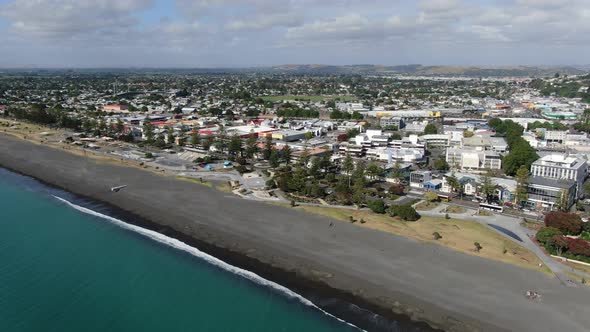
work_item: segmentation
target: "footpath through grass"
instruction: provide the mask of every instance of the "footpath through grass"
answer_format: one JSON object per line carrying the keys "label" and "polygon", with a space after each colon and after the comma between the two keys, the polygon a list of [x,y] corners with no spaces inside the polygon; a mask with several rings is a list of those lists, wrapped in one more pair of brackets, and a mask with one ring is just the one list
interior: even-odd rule
{"label": "footpath through grass", "polygon": [[[351,216],[356,220],[364,219],[364,225],[357,221],[357,225],[394,234],[408,238],[440,245],[465,253],[485,258],[504,262],[542,272],[551,273],[545,266],[539,267],[540,260],[534,253],[506,238],[494,231],[474,221],[466,220],[438,218],[424,216],[416,222],[405,222],[398,219],[364,210],[349,210],[326,207],[306,206],[299,206],[295,208],[347,222]],[[474,242],[479,242],[482,248],[478,254],[474,249]],[[438,232],[443,238],[434,241],[433,232]]]}

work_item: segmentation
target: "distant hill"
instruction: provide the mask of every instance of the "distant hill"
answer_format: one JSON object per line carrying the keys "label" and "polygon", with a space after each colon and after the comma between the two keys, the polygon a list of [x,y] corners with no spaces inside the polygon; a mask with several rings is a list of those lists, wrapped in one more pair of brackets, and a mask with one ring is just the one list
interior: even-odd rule
{"label": "distant hill", "polygon": [[227,74],[260,73],[276,73],[302,75],[393,75],[420,76],[452,76],[477,77],[548,77],[557,74],[564,75],[585,75],[590,74],[590,65],[580,66],[474,66],[428,66],[417,64],[390,66],[365,64],[337,66],[333,65],[311,64],[287,64],[270,67],[214,68],[61,68],[46,69],[38,68],[20,68],[0,69],[0,74],[54,75],[59,74],[76,74],[107,75],[131,73],[154,74]]}
{"label": "distant hill", "polygon": [[308,73],[339,74],[389,74],[408,75],[431,76],[467,76],[472,77],[503,76],[527,77],[534,76],[551,76],[558,72],[561,74],[572,75],[584,74],[589,72],[588,67],[560,66],[551,67],[519,66],[426,66],[417,64],[394,66],[370,65],[347,65],[343,66],[323,65],[314,64],[310,65],[298,65],[290,64],[271,67],[271,70],[276,72],[299,73],[303,74]]}

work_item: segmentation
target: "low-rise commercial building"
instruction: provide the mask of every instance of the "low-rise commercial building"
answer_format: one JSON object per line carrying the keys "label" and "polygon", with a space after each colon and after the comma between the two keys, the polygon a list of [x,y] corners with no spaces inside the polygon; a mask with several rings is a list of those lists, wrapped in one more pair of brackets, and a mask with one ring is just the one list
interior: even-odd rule
{"label": "low-rise commercial building", "polygon": [[502,168],[502,161],[501,157],[498,153],[491,151],[483,151],[479,149],[453,148],[448,148],[446,154],[446,160],[450,167],[464,171],[480,171],[488,169],[493,170],[498,170]]}
{"label": "low-rise commercial building", "polygon": [[529,179],[528,188],[528,198],[525,204],[526,207],[541,211],[549,211],[554,210],[556,206],[566,210],[570,208],[574,203],[576,199],[576,183],[573,181],[560,180],[537,176],[534,176]]}
{"label": "low-rise commercial building", "polygon": [[415,171],[410,173],[410,187],[417,188],[424,188],[424,184],[432,179],[432,172],[428,171]]}
{"label": "low-rise commercial building", "polygon": [[536,161],[531,166],[531,172],[532,176],[558,180],[564,180],[570,182],[574,182],[576,185],[575,197],[580,197],[583,193],[583,184],[588,174],[587,161],[581,158],[569,156],[565,154],[560,154],[554,153],[543,157]]}

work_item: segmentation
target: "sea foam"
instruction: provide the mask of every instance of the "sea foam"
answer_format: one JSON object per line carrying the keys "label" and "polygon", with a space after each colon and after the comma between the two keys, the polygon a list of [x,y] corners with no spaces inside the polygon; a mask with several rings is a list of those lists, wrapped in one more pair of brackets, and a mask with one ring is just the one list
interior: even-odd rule
{"label": "sea foam", "polygon": [[222,269],[245,278],[260,285],[271,288],[283,294],[289,298],[297,300],[307,306],[311,307],[336,320],[359,330],[366,331],[327,312],[316,305],[311,301],[297,293],[289,289],[274,282],[267,280],[253,272],[236,267],[203,252],[183,242],[151,230],[127,223],[121,220],[112,217],[72,203],[58,196],[52,195],[56,199],[83,213],[95,216],[106,220],[120,227],[137,233],[163,244],[188,253]]}

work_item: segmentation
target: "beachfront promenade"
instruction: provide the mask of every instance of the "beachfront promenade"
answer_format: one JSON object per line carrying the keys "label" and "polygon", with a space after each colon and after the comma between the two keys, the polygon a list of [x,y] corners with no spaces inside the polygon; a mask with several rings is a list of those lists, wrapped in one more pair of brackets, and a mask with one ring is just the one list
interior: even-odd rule
{"label": "beachfront promenade", "polygon": [[[346,223],[338,223],[329,228],[330,219],[251,200],[229,199],[225,193],[189,182],[109,162],[92,160],[63,151],[29,143],[0,134],[0,165],[38,178],[50,184],[112,204],[163,226],[169,226],[196,239],[235,251],[282,269],[292,271],[304,277],[319,280],[335,288],[347,291],[384,307],[399,308],[415,318],[428,320],[448,329],[460,330],[571,331],[586,331],[590,329],[589,291],[583,287],[564,287],[556,278],[510,265],[460,253],[435,245],[418,242]],[[523,295],[529,289],[543,294],[542,301],[533,303]],[[109,188],[123,183],[129,186],[118,193],[110,192]]]}

